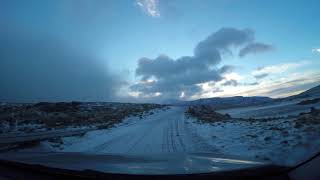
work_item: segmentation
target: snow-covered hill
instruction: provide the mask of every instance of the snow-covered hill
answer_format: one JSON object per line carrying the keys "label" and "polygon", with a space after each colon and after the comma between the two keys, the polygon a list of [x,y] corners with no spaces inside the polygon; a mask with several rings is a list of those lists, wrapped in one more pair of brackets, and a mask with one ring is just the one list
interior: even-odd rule
{"label": "snow-covered hill", "polygon": [[172,100],[168,102],[169,104],[176,105],[190,106],[197,105],[207,105],[214,106],[216,110],[217,109],[221,109],[238,107],[251,106],[264,104],[273,102],[273,99],[268,97],[259,96],[247,97],[239,96],[235,96],[233,97],[220,97],[208,98],[200,99],[192,101],[184,101]]}
{"label": "snow-covered hill", "polygon": [[292,101],[296,100],[307,99],[319,98],[320,96],[320,85],[305,91],[297,95],[290,96],[285,98],[274,99],[269,97],[259,96],[246,97],[242,96],[226,97],[222,97],[206,98],[190,101],[184,101],[171,99],[164,102],[165,104],[169,104],[179,106],[185,106],[204,105],[208,105],[212,106],[216,109],[224,109],[235,108],[252,106],[271,105],[275,105],[279,103],[280,102]]}
{"label": "snow-covered hill", "polygon": [[310,99],[320,97],[320,85],[319,85],[315,87],[314,87],[299,94],[295,95],[285,98],[281,99],[283,100],[287,100],[302,99],[308,98]]}

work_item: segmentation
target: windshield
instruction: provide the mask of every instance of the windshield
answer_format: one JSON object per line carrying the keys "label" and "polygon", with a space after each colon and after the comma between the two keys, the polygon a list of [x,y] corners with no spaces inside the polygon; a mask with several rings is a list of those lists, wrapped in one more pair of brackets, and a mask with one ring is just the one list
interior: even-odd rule
{"label": "windshield", "polygon": [[294,166],[320,151],[320,44],[319,40],[320,22],[315,19],[319,14],[319,1],[303,1],[201,0],[68,0],[1,0],[0,6],[0,159],[64,168],[83,169],[121,173],[159,173],[163,174],[212,172],[270,165],[285,166]]}

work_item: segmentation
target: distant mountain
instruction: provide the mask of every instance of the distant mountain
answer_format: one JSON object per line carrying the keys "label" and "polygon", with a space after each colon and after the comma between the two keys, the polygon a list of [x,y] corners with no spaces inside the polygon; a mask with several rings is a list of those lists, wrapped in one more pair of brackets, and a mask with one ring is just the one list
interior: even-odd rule
{"label": "distant mountain", "polygon": [[257,96],[249,97],[237,96],[233,96],[235,97],[222,97],[208,98],[200,99],[192,101],[186,101],[172,100],[167,104],[178,105],[190,106],[193,105],[208,105],[213,106],[217,109],[222,109],[226,108],[239,107],[255,105],[259,105],[273,102],[273,99],[268,97]]}
{"label": "distant mountain", "polygon": [[222,109],[240,107],[250,106],[261,105],[269,103],[296,99],[301,98],[311,98],[309,99],[320,97],[320,85],[317,86],[308,90],[297,95],[292,96],[284,98],[274,99],[269,97],[259,96],[245,97],[241,96],[227,97],[221,97],[207,98],[190,101],[185,101],[170,99],[172,100],[166,100],[165,103],[166,104],[176,105],[181,106],[202,105],[208,105],[212,106],[217,109]]}

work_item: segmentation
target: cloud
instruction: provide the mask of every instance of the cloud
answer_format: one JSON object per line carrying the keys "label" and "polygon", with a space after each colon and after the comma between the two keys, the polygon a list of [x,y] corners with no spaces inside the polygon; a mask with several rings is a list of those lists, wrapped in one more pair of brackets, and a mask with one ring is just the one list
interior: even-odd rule
{"label": "cloud", "polygon": [[225,86],[237,86],[238,84],[239,83],[235,80],[228,80],[220,85]]}
{"label": "cloud", "polygon": [[237,80],[238,81],[243,79],[244,77],[241,75],[235,72],[228,72],[230,73],[223,74],[223,77],[227,80]]}
{"label": "cloud", "polygon": [[251,82],[253,83],[244,84],[247,85],[252,86],[259,85],[259,82]]}
{"label": "cloud", "polygon": [[131,91],[138,92],[143,97],[154,95],[155,93],[162,94],[159,96],[166,98],[178,98],[183,93],[186,98],[194,96],[196,94],[201,93],[202,89],[200,84],[208,82],[217,82],[226,79],[225,74],[229,74],[235,68],[229,65],[218,67],[222,60],[221,57],[223,53],[231,53],[230,48],[242,46],[253,41],[254,39],[254,34],[252,30],[246,29],[223,28],[213,33],[205,39],[197,44],[194,50],[194,56],[184,56],[177,59],[173,59],[166,55],[162,55],[154,59],[144,57],[139,60],[137,69],[136,70],[136,75],[141,78],[141,81],[130,87]]}
{"label": "cloud", "polygon": [[[237,86],[222,86],[220,82],[214,84],[206,83],[205,87],[206,91],[204,93],[200,94],[195,97],[196,99],[200,98],[219,97],[242,96],[267,96],[275,98],[280,97],[285,97],[297,94],[314,86],[319,85],[320,81],[320,73],[316,71],[305,71],[300,73],[287,73],[283,74],[279,77],[274,79],[262,79],[258,82],[250,82],[252,83],[244,82],[239,82]],[[209,90],[215,89],[219,88],[223,91],[219,92],[213,92]]]}
{"label": "cloud", "polygon": [[243,57],[249,54],[254,54],[266,52],[274,50],[274,47],[271,45],[266,44],[257,42],[253,42],[255,43],[251,43],[246,46],[240,50],[239,55],[241,57]]}
{"label": "cloud", "polygon": [[266,73],[258,73],[253,76],[257,79],[262,79],[268,76],[270,74]]}
{"label": "cloud", "polygon": [[263,67],[257,69],[251,73],[256,79],[261,79],[266,77],[270,75],[271,74],[277,74],[285,72],[292,69],[295,69],[309,63],[310,62],[304,61],[303,61],[299,63],[289,63],[274,65]]}
{"label": "cloud", "polygon": [[158,0],[136,0],[136,5],[137,5],[148,15],[152,17],[160,17],[159,2]]}
{"label": "cloud", "polygon": [[320,48],[316,48],[312,49],[312,52],[316,53],[320,53]]}
{"label": "cloud", "polygon": [[252,96],[255,95],[262,96],[260,95],[276,98],[281,97],[285,97],[297,94],[315,86],[319,85],[320,81],[320,74],[317,72],[305,72],[303,73],[298,73],[288,74],[281,78],[276,80],[267,80],[263,81],[257,86],[253,86],[251,89],[242,91],[238,91],[239,93],[235,95],[248,95]]}
{"label": "cloud", "polygon": [[69,101],[73,100],[86,101],[102,101],[113,100],[119,88],[123,85],[123,81],[118,75],[111,73],[102,60],[96,57],[92,53],[78,47],[69,47],[66,42],[60,40],[56,37],[44,36],[41,35],[33,36],[25,32],[16,33],[12,31],[6,32],[0,30],[0,82],[1,86],[0,91],[0,101],[21,102],[48,101]]}

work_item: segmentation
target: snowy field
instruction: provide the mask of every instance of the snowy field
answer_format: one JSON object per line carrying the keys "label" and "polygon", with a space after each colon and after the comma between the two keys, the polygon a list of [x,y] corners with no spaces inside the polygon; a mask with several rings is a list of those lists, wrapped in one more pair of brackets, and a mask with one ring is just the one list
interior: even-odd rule
{"label": "snowy field", "polygon": [[219,113],[231,115],[231,119],[226,121],[207,123],[200,122],[195,118],[190,117],[193,127],[201,137],[221,151],[226,154],[236,154],[271,161],[276,164],[285,165],[293,165],[304,160],[314,154],[320,151],[320,120],[319,122],[320,115],[319,110],[315,116],[316,120],[309,124],[312,118],[303,118],[303,113],[309,114],[312,107],[318,109],[320,108],[320,103],[309,104],[305,105],[298,105],[303,99],[286,101],[257,106],[219,110]]}
{"label": "snowy field", "polygon": [[230,121],[207,124],[206,123],[200,124],[194,119],[192,125],[194,130],[211,145],[215,146],[218,150],[224,154],[230,154],[244,156],[264,160],[271,161],[276,164],[283,165],[293,165],[306,159],[320,150],[320,126],[307,126],[300,128],[295,128],[294,125],[293,119],[282,119],[263,122],[252,122],[244,121],[236,122]]}
{"label": "snowy field", "polygon": [[[303,106],[292,103],[284,103],[278,106],[270,105],[256,107],[246,108],[236,114],[235,109],[223,110],[223,111],[231,114],[232,119],[210,123],[203,123],[192,117],[185,115],[186,107],[174,107],[158,109],[154,109],[147,115],[142,118],[136,117],[128,117],[124,121],[109,129],[97,130],[91,131],[81,136],[76,136],[52,139],[46,141],[42,141],[36,146],[18,150],[20,152],[81,152],[99,154],[119,154],[148,155],[170,153],[179,153],[208,152],[222,155],[233,155],[267,161],[281,165],[292,165],[304,160],[320,150],[320,128],[319,124],[306,124],[298,127],[296,121],[300,112],[310,112],[310,105]],[[276,118],[270,109],[275,109],[280,112],[285,111],[288,106],[295,106],[298,112],[291,111]],[[260,118],[250,119],[233,118],[233,116],[240,117],[247,117],[259,113],[261,114],[254,116]],[[267,119],[264,117],[274,117]]]}
{"label": "snowy field", "polygon": [[35,148],[22,150],[25,151],[51,151],[74,152],[104,153],[127,154],[158,154],[174,152],[212,152],[216,150],[213,146],[209,145],[190,129],[191,127],[184,114],[186,108],[176,107],[172,107],[169,109],[159,109],[153,110],[151,114],[143,119],[142,120],[136,117],[132,117],[128,118],[121,123],[114,127],[109,129],[92,131],[87,133],[83,136],[66,137],[61,139],[41,142],[41,145]]}

